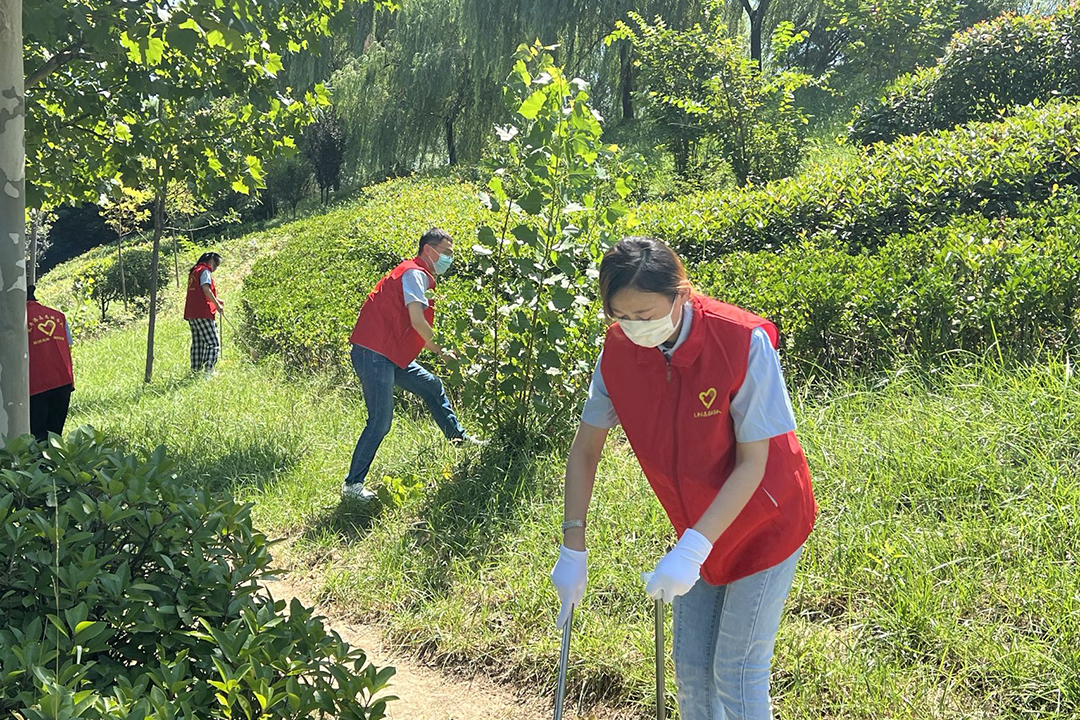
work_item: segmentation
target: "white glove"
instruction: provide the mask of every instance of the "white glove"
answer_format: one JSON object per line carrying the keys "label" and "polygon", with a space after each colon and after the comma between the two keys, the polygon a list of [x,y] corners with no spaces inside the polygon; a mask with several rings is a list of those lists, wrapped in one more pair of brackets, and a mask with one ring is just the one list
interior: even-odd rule
{"label": "white glove", "polygon": [[692,529],[687,529],[676,545],[658,563],[652,573],[642,573],[643,580],[647,583],[646,591],[652,598],[670,603],[677,597],[689,591],[700,577],[700,568],[712,551],[712,543],[703,535]]}
{"label": "white glove", "polygon": [[559,557],[550,575],[550,579],[556,590],[562,604],[557,621],[557,627],[561,629],[569,618],[573,607],[580,605],[584,595],[587,582],[587,551],[579,551],[570,549],[563,545],[560,549]]}

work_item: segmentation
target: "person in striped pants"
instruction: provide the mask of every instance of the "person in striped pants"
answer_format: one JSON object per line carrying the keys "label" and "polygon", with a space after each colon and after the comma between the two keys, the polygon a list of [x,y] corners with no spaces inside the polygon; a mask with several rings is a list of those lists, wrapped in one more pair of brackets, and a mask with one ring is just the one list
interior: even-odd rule
{"label": "person in striped pants", "polygon": [[218,296],[212,274],[221,264],[221,256],[214,252],[207,252],[200,257],[189,273],[184,318],[189,324],[192,336],[191,349],[191,372],[203,372],[208,376],[212,375],[220,354],[221,342],[216,321],[216,314],[224,311],[223,303]]}

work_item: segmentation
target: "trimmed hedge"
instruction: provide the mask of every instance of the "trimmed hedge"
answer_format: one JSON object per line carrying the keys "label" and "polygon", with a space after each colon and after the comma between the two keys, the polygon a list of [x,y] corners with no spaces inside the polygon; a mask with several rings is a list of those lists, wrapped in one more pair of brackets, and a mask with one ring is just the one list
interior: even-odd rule
{"label": "trimmed hedge", "polygon": [[242,307],[248,343],[259,353],[279,352],[291,366],[301,368],[336,367],[348,362],[346,350],[349,335],[364,299],[381,276],[403,259],[415,255],[420,235],[431,226],[440,226],[456,239],[455,267],[438,291],[440,295],[454,285],[454,273],[470,263],[477,227],[486,217],[478,198],[477,186],[445,178],[414,178],[386,182],[372,187],[347,207],[285,226],[292,236],[281,251],[256,263],[244,284]]}
{"label": "trimmed hedge", "polygon": [[700,291],[749,309],[775,321],[780,330],[786,364],[803,376],[890,367],[899,356],[915,356],[928,361],[953,351],[983,352],[994,347],[1007,357],[1026,361],[1040,352],[1074,344],[1080,286],[1080,195],[1069,191],[1050,202],[1027,205],[1013,218],[989,219],[976,214],[958,217],[943,227],[888,238],[877,253],[850,254],[804,242],[775,253],[733,253],[716,262],[699,265],[690,272]]}
{"label": "trimmed hedge", "polygon": [[867,145],[879,141],[890,142],[899,136],[946,128],[975,120],[989,120],[1012,108],[1059,97],[1080,95],[1080,3],[1049,17],[1004,15],[994,20],[981,23],[955,36],[937,65],[900,77],[882,98],[859,109],[849,129],[849,138],[855,143]]}
{"label": "trimmed hedge", "polygon": [[[944,353],[958,351],[983,352],[994,346],[1005,356],[1026,361],[1042,351],[1074,346],[1080,278],[1080,192],[1060,188],[1049,200],[1018,205],[1012,218],[988,218],[975,212],[955,217],[941,227],[885,237],[876,252],[847,253],[845,247],[804,241],[773,252],[734,252],[713,261],[691,265],[691,276],[700,291],[774,319],[780,328],[786,365],[796,377],[888,368],[900,357],[915,356],[931,364]],[[320,268],[331,258],[334,274],[317,271],[299,275],[259,297],[271,299],[271,309],[289,308],[292,315],[279,315],[278,335],[260,341],[284,353],[293,365],[310,370],[324,364],[338,369],[348,361],[344,348],[363,295],[385,269],[371,265],[355,254],[346,258],[336,251],[317,254],[312,260]],[[436,332],[467,332],[470,320],[454,308],[463,307],[472,284],[462,278],[439,286],[443,310]],[[273,267],[287,271],[300,248],[296,242],[278,255]],[[244,301],[254,316],[267,317],[263,302],[248,295]],[[575,359],[591,364],[592,356]]]}
{"label": "trimmed hedge", "polygon": [[826,245],[838,242],[853,250],[877,247],[889,235],[945,224],[958,214],[978,213],[990,216],[1012,213],[1019,202],[1048,198],[1056,186],[1080,185],[1080,105],[1060,103],[1025,110],[1002,122],[973,124],[924,136],[905,138],[890,146],[879,146],[877,154],[849,158],[814,168],[797,177],[735,192],[712,192],[641,206],[637,214],[641,224],[633,232],[664,238],[691,260],[710,260],[729,252],[768,250],[808,241]]}

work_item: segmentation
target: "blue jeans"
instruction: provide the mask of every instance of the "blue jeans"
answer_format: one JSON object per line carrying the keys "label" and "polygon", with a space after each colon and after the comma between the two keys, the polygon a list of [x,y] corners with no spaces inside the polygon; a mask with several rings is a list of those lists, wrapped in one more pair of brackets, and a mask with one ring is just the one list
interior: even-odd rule
{"label": "blue jeans", "polygon": [[771,720],[772,714],[769,687],[771,662],[784,604],[791,587],[801,548],[787,559],[773,567],[723,586],[713,586],[700,579],[689,592],[674,601],[674,654],[679,712],[681,720]]}
{"label": "blue jeans", "polygon": [[452,410],[441,381],[415,361],[402,370],[385,356],[358,345],[352,345],[351,360],[355,372],[361,382],[368,416],[366,425],[355,447],[346,482],[363,484],[378,448],[391,427],[393,414],[393,390],[396,385],[422,398],[445,436],[450,439],[462,437],[465,432]]}

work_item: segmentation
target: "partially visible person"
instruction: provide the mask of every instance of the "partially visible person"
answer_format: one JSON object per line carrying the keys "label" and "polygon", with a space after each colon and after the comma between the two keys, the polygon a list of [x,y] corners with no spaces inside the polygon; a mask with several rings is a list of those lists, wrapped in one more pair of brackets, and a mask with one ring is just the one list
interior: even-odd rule
{"label": "partially visible person", "polygon": [[213,274],[221,264],[221,256],[215,252],[206,252],[201,255],[189,273],[184,319],[188,322],[191,330],[191,372],[203,372],[208,376],[212,375],[220,355],[221,341],[216,320],[217,313],[224,312],[223,302],[217,295]]}
{"label": "partially visible person", "polygon": [[32,285],[27,288],[27,315],[28,325],[30,417],[31,433],[40,441],[45,441],[50,433],[62,435],[69,408],[71,394],[74,389],[73,367],[70,350],[72,339],[65,315],[59,311],[41,304],[36,298],[36,286]]}
{"label": "partially visible person", "polygon": [[480,442],[467,434],[453,411],[441,381],[415,360],[423,348],[443,357],[453,357],[433,340],[434,302],[427,294],[436,287],[437,277],[448,270],[453,260],[453,240],[445,231],[431,227],[420,239],[417,256],[404,261],[381,279],[365,300],[350,339],[352,365],[361,383],[368,415],[366,425],[355,447],[349,470],[342,487],[342,496],[367,501],[376,497],[364,484],[375,455],[392,422],[395,384],[423,399],[444,436],[452,442]]}

